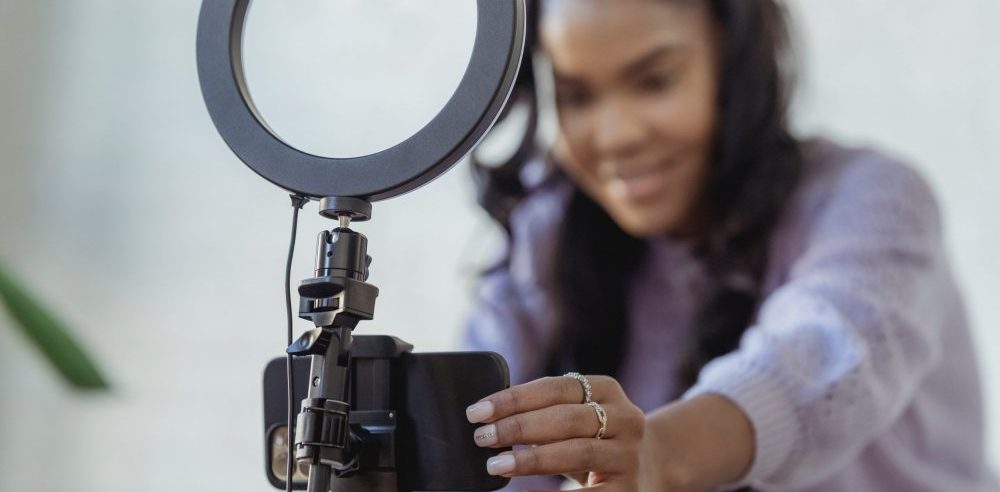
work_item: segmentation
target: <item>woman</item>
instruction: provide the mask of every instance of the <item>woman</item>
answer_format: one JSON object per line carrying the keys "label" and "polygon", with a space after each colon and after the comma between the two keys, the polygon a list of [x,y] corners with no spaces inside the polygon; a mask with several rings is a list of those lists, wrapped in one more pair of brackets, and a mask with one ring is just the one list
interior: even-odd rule
{"label": "woman", "polygon": [[[554,475],[565,475],[599,491],[672,491],[751,487],[769,490],[864,491],[975,491],[999,489],[984,462],[979,382],[963,308],[943,253],[937,206],[925,182],[909,168],[873,151],[846,149],[824,140],[798,140],[787,132],[783,64],[785,36],[782,10],[770,0],[543,0],[531,3],[529,45],[552,61],[560,133],[551,152],[537,152],[533,110],[526,142],[510,162],[494,170],[481,166],[482,203],[510,234],[508,257],[484,277],[482,298],[466,333],[468,347],[496,351],[507,357],[515,387],[483,399],[467,411],[480,447],[518,446],[486,463],[491,474],[515,477],[510,488],[558,488]],[[534,109],[538,104],[531,65],[525,64],[514,97]]]}

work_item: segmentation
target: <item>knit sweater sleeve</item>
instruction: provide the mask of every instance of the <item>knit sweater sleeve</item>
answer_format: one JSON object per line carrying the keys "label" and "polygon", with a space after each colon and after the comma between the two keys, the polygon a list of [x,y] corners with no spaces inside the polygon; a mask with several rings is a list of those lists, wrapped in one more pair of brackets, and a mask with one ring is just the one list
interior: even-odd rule
{"label": "knit sweater sleeve", "polygon": [[938,208],[926,183],[911,169],[868,152],[857,158],[823,186],[824,199],[798,223],[801,252],[787,260],[787,279],[765,298],[755,322],[745,333],[737,350],[708,364],[685,398],[705,393],[721,394],[740,406],[749,417],[755,430],[756,452],[753,465],[740,484],[768,490],[793,490],[816,484],[848,463],[897,419],[912,400],[923,379],[940,360],[942,329],[935,300],[942,281],[942,250]]}

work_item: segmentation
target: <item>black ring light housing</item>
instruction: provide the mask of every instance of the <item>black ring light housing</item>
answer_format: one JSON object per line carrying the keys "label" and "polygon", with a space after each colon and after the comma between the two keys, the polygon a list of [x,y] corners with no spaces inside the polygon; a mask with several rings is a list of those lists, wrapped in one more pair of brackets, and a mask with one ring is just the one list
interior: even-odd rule
{"label": "black ring light housing", "polygon": [[[524,48],[525,12],[524,0],[477,0],[478,11],[477,32],[471,60],[457,90],[435,118],[410,138],[384,151],[356,158],[328,158],[303,152],[282,141],[266,124],[254,105],[244,78],[242,59],[242,37],[251,0],[206,0],[202,2],[197,35],[198,71],[203,95],[213,122],[227,144],[240,159],[261,176],[284,189],[313,199],[356,198],[369,202],[392,198],[425,184],[449,169],[477,145],[498,117],[512,89]],[[363,212],[356,218],[367,218]]]}

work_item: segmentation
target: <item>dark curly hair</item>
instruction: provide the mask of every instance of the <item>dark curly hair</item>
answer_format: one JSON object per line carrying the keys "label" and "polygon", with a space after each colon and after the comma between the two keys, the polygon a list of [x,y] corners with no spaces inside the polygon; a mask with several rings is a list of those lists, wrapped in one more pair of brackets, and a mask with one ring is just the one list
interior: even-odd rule
{"label": "dark curly hair", "polygon": [[[788,35],[783,8],[772,0],[662,0],[666,1],[707,2],[724,38],[719,94],[720,122],[714,141],[710,175],[703,197],[712,213],[707,231],[695,240],[695,254],[708,271],[709,285],[692,326],[691,342],[676,376],[686,388],[694,383],[701,368],[708,362],[735,349],[755,313],[762,296],[762,279],[768,260],[768,245],[773,229],[798,180],[803,161],[799,142],[789,134],[786,118],[790,75],[787,60]],[[574,187],[557,240],[558,251],[548,272],[557,322],[546,371],[556,375],[571,370],[588,373],[616,375],[621,367],[628,330],[626,294],[632,277],[644,256],[645,241],[626,234],[596,202]],[[474,156],[473,163],[480,205],[509,233],[511,212],[530,191],[520,179],[524,164],[545,154],[537,142],[539,104],[532,56],[538,45],[539,1],[528,0],[529,15],[528,44],[510,106],[526,108],[529,116],[523,140],[511,158],[499,166],[488,166]],[[503,262],[494,268],[506,268]]]}

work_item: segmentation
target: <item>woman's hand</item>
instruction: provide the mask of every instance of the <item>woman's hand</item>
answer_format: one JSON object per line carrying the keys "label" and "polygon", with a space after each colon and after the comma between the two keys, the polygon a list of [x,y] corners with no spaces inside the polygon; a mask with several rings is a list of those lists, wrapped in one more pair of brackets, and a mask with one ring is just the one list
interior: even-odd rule
{"label": "woman's hand", "polygon": [[479,446],[497,448],[522,444],[532,446],[496,456],[488,461],[487,468],[491,474],[509,477],[532,475],[567,475],[589,488],[612,491],[704,491],[735,482],[745,475],[753,460],[755,438],[752,424],[740,408],[720,395],[706,394],[669,404],[646,416],[629,400],[616,380],[605,376],[587,376],[592,388],[592,399],[604,409],[607,419],[606,432],[603,439],[595,438],[602,425],[595,409],[585,404],[582,383],[570,377],[543,378],[496,393],[469,407],[466,413],[470,422],[487,424],[476,429],[474,437]]}
{"label": "woman's hand", "polygon": [[588,376],[592,391],[592,398],[606,413],[606,429],[602,439],[596,437],[602,426],[597,409],[584,403],[584,392],[582,382],[570,377],[548,377],[510,388],[487,397],[467,409],[469,422],[486,424],[475,430],[474,439],[479,446],[497,448],[518,445],[533,445],[494,457],[487,462],[488,473],[507,477],[531,475],[564,475],[572,477],[586,486],[609,491],[635,492],[639,487],[640,454],[645,426],[645,415],[629,400],[616,380],[605,376]]}

